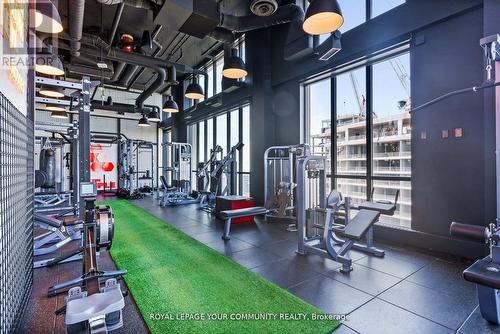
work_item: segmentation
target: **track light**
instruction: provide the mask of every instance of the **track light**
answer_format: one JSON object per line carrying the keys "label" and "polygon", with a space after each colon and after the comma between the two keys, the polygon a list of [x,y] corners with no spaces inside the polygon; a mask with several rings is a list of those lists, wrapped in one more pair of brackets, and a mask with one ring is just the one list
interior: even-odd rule
{"label": "track light", "polygon": [[138,123],[138,126],[141,127],[149,127],[150,125],[148,118],[143,114],[141,118]]}
{"label": "track light", "polygon": [[55,110],[51,112],[51,116],[52,118],[61,119],[67,119],[68,117],[68,115],[66,111],[65,110],[59,111]]}
{"label": "track light", "polygon": [[35,71],[44,74],[52,76],[60,76],[64,75],[64,68],[62,63],[58,56],[52,54],[46,53],[41,54],[37,54],[36,56]]}
{"label": "track light", "polygon": [[163,106],[163,111],[166,112],[175,113],[179,111],[179,109],[177,104],[173,99],[171,95],[166,95],[167,99]]}
{"label": "track light", "polygon": [[305,14],[305,19],[303,23],[303,30],[307,33],[313,35],[319,35],[333,32],[341,27],[344,22],[340,6],[336,0],[311,0]]}
{"label": "track light", "polygon": [[192,81],[188,86],[185,93],[185,96],[190,99],[194,100],[198,100],[204,98],[204,93],[202,88],[197,82],[196,78],[194,76]]}
{"label": "track light", "polygon": [[39,93],[44,96],[55,98],[61,98],[65,96],[64,91],[62,87],[45,86],[41,86],[39,90]]}
{"label": "track light", "polygon": [[51,111],[61,112],[65,112],[67,110],[65,109],[67,108],[56,105],[46,105],[45,109]]}
{"label": "track light", "polygon": [[160,122],[161,120],[161,119],[158,112],[154,109],[148,113],[147,118],[149,121],[156,122]]}
{"label": "track light", "polygon": [[222,73],[224,77],[232,79],[237,79],[244,78],[248,73],[245,64],[242,59],[238,55],[238,50],[234,48],[231,51],[231,56],[224,60],[224,65]]}
{"label": "track light", "polygon": [[51,1],[47,0],[36,1],[35,20],[35,26],[36,30],[40,32],[52,34],[56,34],[62,32],[63,28],[60,16],[56,7]]}

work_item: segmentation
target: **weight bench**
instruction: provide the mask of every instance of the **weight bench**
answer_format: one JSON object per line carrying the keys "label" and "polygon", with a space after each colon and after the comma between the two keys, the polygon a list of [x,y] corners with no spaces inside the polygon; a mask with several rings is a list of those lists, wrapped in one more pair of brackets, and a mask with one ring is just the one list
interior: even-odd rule
{"label": "weight bench", "polygon": [[269,212],[269,210],[263,207],[251,207],[249,208],[244,208],[240,209],[230,210],[221,211],[219,215],[224,221],[224,232],[222,238],[224,240],[230,240],[230,235],[231,223],[233,218],[239,218],[247,216],[252,216],[265,214]]}
{"label": "weight bench", "polygon": [[[342,264],[341,272],[346,273],[352,271],[352,259],[346,256],[350,249],[356,249],[376,255],[380,252],[383,257],[384,252],[368,246],[356,244],[355,242],[364,238],[367,234],[371,233],[373,225],[379,220],[380,213],[376,211],[361,209],[349,222],[347,225],[334,224],[333,212],[329,210],[327,212],[327,228],[325,228],[325,232],[326,236],[324,238],[326,241],[325,246],[328,253],[333,260]],[[339,250],[334,249],[334,244],[340,244],[341,246]],[[337,237],[336,232],[340,234],[345,238],[343,240]]]}

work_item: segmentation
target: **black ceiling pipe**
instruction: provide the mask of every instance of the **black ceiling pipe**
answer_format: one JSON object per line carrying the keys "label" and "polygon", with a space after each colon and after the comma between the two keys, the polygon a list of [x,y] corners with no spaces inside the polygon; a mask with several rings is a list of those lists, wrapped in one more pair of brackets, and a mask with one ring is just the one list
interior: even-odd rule
{"label": "black ceiling pipe", "polygon": [[166,77],[166,72],[164,68],[157,67],[153,69],[157,72],[157,77],[153,83],[137,97],[136,102],[136,107],[140,113],[141,112],[144,106],[144,104],[145,100],[154,93],[155,93],[157,89],[161,87],[165,81]]}
{"label": "black ceiling pipe", "polygon": [[293,4],[287,4],[279,7],[271,16],[261,17],[255,15],[241,16],[225,15],[221,13],[221,20],[219,27],[232,31],[233,33],[238,32],[245,32],[253,30],[296,21],[302,21],[304,17],[304,12],[300,6]]}
{"label": "black ceiling pipe", "polygon": [[[87,34],[83,34],[81,42],[88,47],[83,48],[81,52],[98,58],[108,59],[114,61],[119,61],[134,65],[136,65],[151,68],[156,66],[164,68],[174,66],[177,72],[203,75],[207,75],[206,72],[196,69],[194,69],[186,65],[141,54],[125,52],[115,47],[110,46],[99,37]],[[55,48],[68,49],[64,42],[65,36],[63,35],[59,35],[59,40],[57,45],[54,45],[52,41],[52,37],[45,38],[43,42]],[[102,48],[106,52],[100,52]],[[93,46],[93,48],[87,46]]]}
{"label": "black ceiling pipe", "polygon": [[229,30],[220,27],[216,27],[212,32],[207,35],[211,37],[216,40],[222,42],[226,44],[233,44],[236,39],[235,35]]}
{"label": "black ceiling pipe", "polygon": [[138,65],[128,65],[124,71],[119,81],[119,85],[125,87],[127,87],[136,71],[139,67]]}
{"label": "black ceiling pipe", "polygon": [[116,10],[111,30],[108,41],[108,44],[111,45],[113,44],[114,37],[115,37],[118,26],[122,16],[125,4],[121,2]]}
{"label": "black ceiling pipe", "polygon": [[115,65],[115,70],[113,75],[110,79],[111,82],[116,82],[119,78],[125,67],[126,67],[126,63],[122,62],[118,62],[116,66]]}
{"label": "black ceiling pipe", "polygon": [[74,56],[79,56],[79,51],[81,47],[81,41],[83,30],[83,25],[85,4],[85,0],[68,0],[68,10],[69,14],[68,19],[69,32],[71,40],[71,54]]}
{"label": "black ceiling pipe", "polygon": [[[139,68],[140,67],[136,66],[132,68],[129,75],[123,82],[127,89],[130,89],[131,87],[137,80],[144,71],[146,69],[143,67],[138,71]],[[156,58],[163,49],[163,45],[159,44],[160,43],[155,42],[156,38],[161,30],[162,29],[162,25],[157,25],[153,31],[151,35],[154,43],[157,47],[157,48],[153,53],[151,56]]]}

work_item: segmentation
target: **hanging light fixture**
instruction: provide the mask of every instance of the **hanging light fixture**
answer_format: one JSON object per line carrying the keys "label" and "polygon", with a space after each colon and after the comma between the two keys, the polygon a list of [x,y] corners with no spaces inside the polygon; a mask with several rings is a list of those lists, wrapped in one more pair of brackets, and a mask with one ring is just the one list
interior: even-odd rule
{"label": "hanging light fixture", "polygon": [[56,34],[62,32],[63,28],[60,16],[56,7],[50,0],[42,0],[36,2],[35,19],[35,26],[36,30],[40,32],[52,34]]}
{"label": "hanging light fixture", "polygon": [[238,55],[238,50],[234,47],[231,51],[231,56],[224,60],[224,65],[222,73],[224,77],[232,79],[237,79],[244,78],[248,73],[246,69],[246,66],[242,59]]}
{"label": "hanging light fixture", "polygon": [[51,111],[61,112],[65,112],[66,110],[66,108],[61,106],[55,105],[46,105],[45,109]]}
{"label": "hanging light fixture", "polygon": [[54,76],[60,76],[64,75],[64,68],[62,63],[58,56],[48,53],[41,54],[37,54],[36,56],[35,71],[44,74]]}
{"label": "hanging light fixture", "polygon": [[61,98],[65,96],[64,91],[65,90],[61,87],[57,87],[49,86],[42,85],[39,90],[39,93],[44,96],[55,98]]}
{"label": "hanging light fixture", "polygon": [[344,22],[340,6],[336,0],[309,0],[310,3],[306,11],[302,29],[307,33],[313,35],[319,35],[333,32],[341,27]]}
{"label": "hanging light fixture", "polygon": [[172,96],[171,95],[167,95],[166,97],[167,99],[164,104],[163,107],[163,111],[166,112],[175,113],[179,111],[179,109],[177,103],[174,101]]}
{"label": "hanging light fixture", "polygon": [[155,110],[157,109],[154,109],[148,113],[147,118],[149,121],[156,122],[160,122],[161,120],[160,116],[159,115],[158,111]]}
{"label": "hanging light fixture", "polygon": [[141,127],[149,127],[150,125],[148,118],[143,114],[141,118],[138,123],[138,126]]}
{"label": "hanging light fixture", "polygon": [[185,96],[190,99],[197,100],[204,98],[204,93],[202,87],[197,83],[197,79],[194,75],[192,81],[188,86],[186,90],[185,95]]}
{"label": "hanging light fixture", "polygon": [[55,110],[51,112],[51,116],[52,118],[61,119],[67,119],[68,117],[68,115],[66,111],[65,110],[61,111],[57,111]]}

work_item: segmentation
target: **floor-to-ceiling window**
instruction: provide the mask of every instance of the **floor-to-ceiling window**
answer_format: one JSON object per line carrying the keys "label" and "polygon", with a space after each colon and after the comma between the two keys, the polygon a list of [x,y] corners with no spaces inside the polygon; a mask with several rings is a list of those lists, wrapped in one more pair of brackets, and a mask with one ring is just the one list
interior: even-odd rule
{"label": "floor-to-ceiling window", "polygon": [[[196,68],[208,74],[206,76],[198,74],[195,77],[205,93],[205,97],[197,101],[199,103],[203,102],[205,99],[209,99],[214,96],[222,92],[222,78],[223,80],[222,72],[224,65],[224,52],[220,50],[209,60],[204,62]],[[238,50],[238,54],[245,62],[246,55],[245,38],[244,34],[236,40],[232,46]],[[188,109],[194,106],[194,101],[185,97],[184,102],[185,109]],[[193,79],[193,75],[188,75],[184,81],[184,91],[189,84]],[[244,78],[239,80],[244,81]]]}
{"label": "floor-to-ceiling window", "polygon": [[366,64],[345,71],[339,70],[314,81],[304,83],[304,138],[312,147],[314,153],[324,155],[334,163],[329,164],[330,184],[344,195],[351,197],[354,204],[372,198],[376,200],[394,200],[399,194],[397,210],[393,217],[382,216],[380,222],[388,224],[411,228],[411,119],[409,111],[411,103],[410,92],[410,54],[399,50],[377,56],[377,60],[367,59]]}
{"label": "floor-to-ceiling window", "polygon": [[196,167],[199,163],[203,163],[209,159],[212,149],[217,145],[222,147],[224,156],[239,142],[243,142],[244,146],[236,155],[238,174],[236,189],[238,194],[250,196],[250,106],[246,104],[244,105],[227,111],[203,120],[198,121],[189,125],[188,130],[189,141],[193,146],[193,150],[197,153],[193,161],[193,174],[196,173]]}

